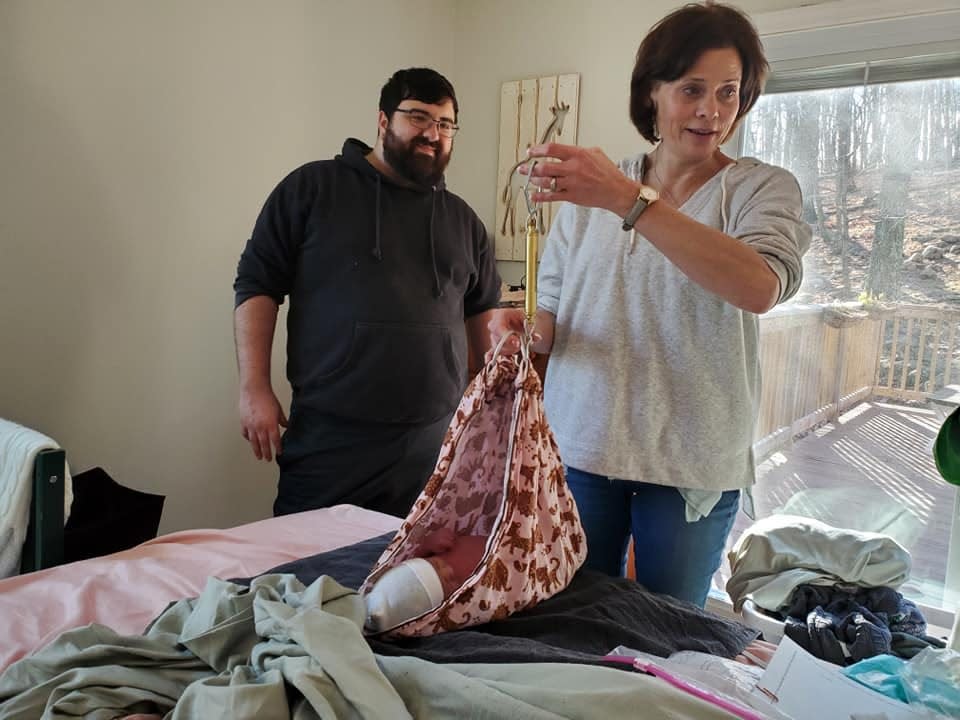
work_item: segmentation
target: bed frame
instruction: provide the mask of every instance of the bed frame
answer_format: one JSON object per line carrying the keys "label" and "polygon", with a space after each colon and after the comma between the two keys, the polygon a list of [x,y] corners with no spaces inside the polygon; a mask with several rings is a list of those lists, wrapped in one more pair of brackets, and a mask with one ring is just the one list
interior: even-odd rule
{"label": "bed frame", "polygon": [[62,564],[64,556],[64,501],[65,479],[65,452],[61,450],[44,450],[39,453],[35,460],[32,484],[32,494],[28,528],[22,552],[20,572],[27,573]]}

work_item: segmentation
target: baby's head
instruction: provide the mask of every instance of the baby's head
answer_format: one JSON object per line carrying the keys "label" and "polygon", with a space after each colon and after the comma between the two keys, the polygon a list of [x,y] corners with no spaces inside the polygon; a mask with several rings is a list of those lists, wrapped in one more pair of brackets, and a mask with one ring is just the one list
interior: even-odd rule
{"label": "baby's head", "polygon": [[444,597],[448,597],[472,575],[483,557],[487,540],[486,536],[461,535],[453,537],[452,542],[446,550],[426,558],[438,573],[444,586]]}
{"label": "baby's head", "polygon": [[417,551],[423,556],[409,559],[385,572],[367,594],[367,629],[376,632],[387,630],[435,608],[460,587],[472,575],[483,556],[487,537],[477,536],[458,536],[451,530],[443,528],[424,535]]}
{"label": "baby's head", "polygon": [[454,530],[448,527],[442,527],[427,531],[421,535],[412,533],[409,541],[418,543],[417,557],[428,557],[441,554],[450,551],[458,540],[458,536]]}

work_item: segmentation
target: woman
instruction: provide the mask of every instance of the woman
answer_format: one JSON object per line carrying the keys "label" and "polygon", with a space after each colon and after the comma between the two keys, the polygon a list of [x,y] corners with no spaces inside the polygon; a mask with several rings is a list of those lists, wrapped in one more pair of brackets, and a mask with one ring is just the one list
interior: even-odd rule
{"label": "woman", "polygon": [[[640,44],[631,83],[630,115],[638,131],[656,149],[615,165],[599,150],[552,144],[532,147],[529,156],[559,159],[534,165],[535,201],[564,201],[554,221],[540,266],[534,351],[551,354],[545,382],[545,404],[587,536],[587,566],[618,576],[630,534],[635,541],[636,579],[647,587],[703,606],[735,516],[741,491],[754,483],[753,435],[760,392],[758,316],[796,293],[802,277],[801,259],[810,242],[810,229],[800,220],[801,198],[796,180],[786,171],[748,158],[734,161],[719,149],[759,97],[767,67],[760,40],[749,19],[731,6],[689,4],[661,20]],[[522,313],[501,314],[490,325],[492,342],[522,326]]]}

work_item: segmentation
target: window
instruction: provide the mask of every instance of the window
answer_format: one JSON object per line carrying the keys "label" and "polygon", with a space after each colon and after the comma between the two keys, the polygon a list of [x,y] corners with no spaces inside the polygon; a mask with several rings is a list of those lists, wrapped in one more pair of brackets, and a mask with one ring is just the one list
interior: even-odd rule
{"label": "window", "polygon": [[[804,216],[814,229],[815,239],[806,261],[804,284],[793,302],[836,303],[866,299],[927,305],[958,303],[960,294],[960,180],[960,54],[952,65],[957,77],[766,94],[744,124],[742,153],[788,168],[798,178],[804,197]],[[865,78],[870,74],[870,63],[860,71]]]}
{"label": "window", "polygon": [[[960,500],[957,488],[942,481],[932,459],[932,442],[949,408],[931,402],[931,395],[950,383],[960,383],[960,58],[955,43],[927,45],[907,55],[903,38],[890,34],[888,48],[858,50],[869,59],[852,63],[850,53],[801,58],[803,44],[786,35],[777,37],[789,58],[776,64],[766,92],[745,121],[736,140],[742,153],[792,170],[803,190],[805,217],[814,229],[814,241],[805,261],[805,279],[796,298],[761,319],[764,392],[757,436],[758,485],[753,489],[757,518],[780,512],[816,518],[833,525],[888,534],[913,554],[912,578],[900,591],[921,604],[930,623],[948,628],[960,603]],[[752,521],[741,512],[728,544],[729,548]],[[942,26],[943,18],[924,17],[924,27]],[[857,33],[847,29],[848,46],[857,49]],[[951,14],[946,33],[956,33],[957,19]],[[725,565],[716,579],[721,588],[729,571]]]}

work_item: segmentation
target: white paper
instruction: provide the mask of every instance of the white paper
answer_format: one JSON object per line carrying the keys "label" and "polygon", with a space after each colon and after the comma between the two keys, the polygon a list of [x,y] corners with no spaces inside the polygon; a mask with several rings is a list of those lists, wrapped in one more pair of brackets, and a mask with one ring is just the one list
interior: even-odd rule
{"label": "white paper", "polygon": [[838,666],[825,663],[807,652],[785,635],[754,691],[773,701],[778,710],[791,716],[796,720],[852,720],[870,716],[884,717],[888,720],[930,720],[939,716],[926,709],[915,707],[886,696],[858,683],[842,674]]}

